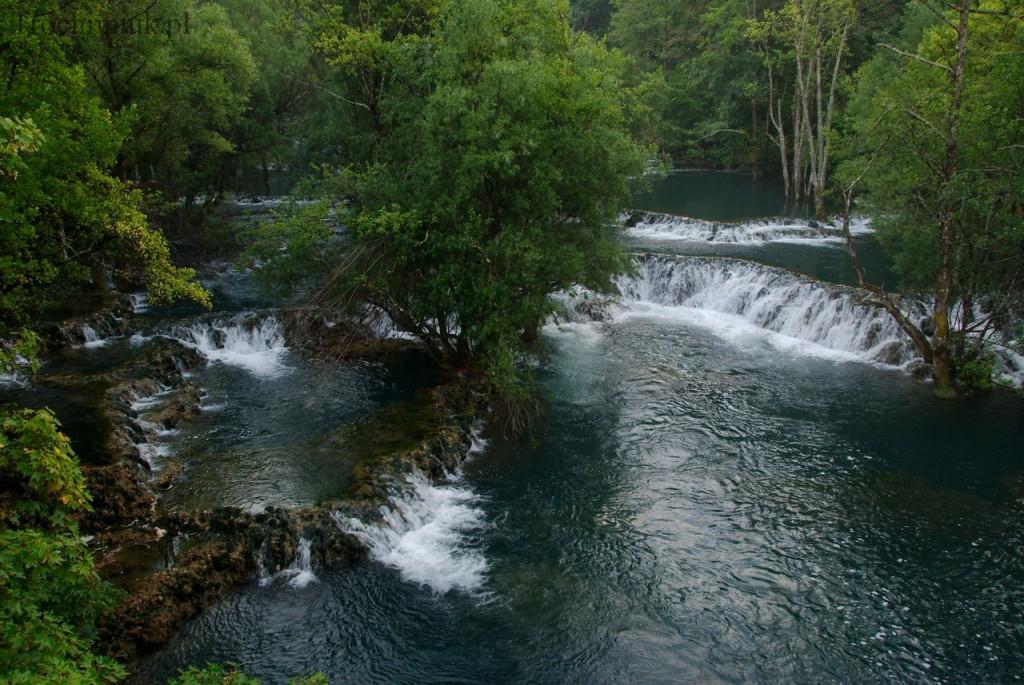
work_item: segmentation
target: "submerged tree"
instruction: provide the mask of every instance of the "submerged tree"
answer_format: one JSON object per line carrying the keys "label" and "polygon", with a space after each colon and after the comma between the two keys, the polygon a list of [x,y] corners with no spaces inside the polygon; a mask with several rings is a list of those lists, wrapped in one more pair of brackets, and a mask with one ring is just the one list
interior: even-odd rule
{"label": "submerged tree", "polygon": [[924,290],[933,298],[931,320],[918,324],[894,311],[898,321],[914,340],[925,360],[931,363],[938,396],[955,397],[954,381],[984,376],[985,346],[994,330],[1010,325],[1024,304],[1024,91],[1024,65],[1019,52],[1024,40],[1024,5],[1018,1],[959,0],[954,11],[935,13],[927,2],[922,4],[935,23],[910,47],[890,46],[859,73],[848,145],[854,152],[842,171],[849,187],[859,184],[878,221],[879,236],[908,287]]}

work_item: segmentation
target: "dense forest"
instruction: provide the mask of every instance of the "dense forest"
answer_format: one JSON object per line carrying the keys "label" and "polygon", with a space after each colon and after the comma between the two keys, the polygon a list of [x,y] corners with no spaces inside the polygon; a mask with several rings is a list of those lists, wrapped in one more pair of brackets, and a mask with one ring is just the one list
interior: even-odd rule
{"label": "dense forest", "polygon": [[[935,396],[960,402],[995,388],[1000,355],[1019,355],[1024,326],[1024,3],[1018,0],[158,0],[0,0],[3,88],[0,92],[0,374],[30,380],[55,346],[50,330],[82,306],[102,305],[119,292],[145,291],[151,306],[213,307],[211,291],[198,276],[205,259],[226,256],[255,276],[266,291],[298,301],[295,336],[320,336],[330,321],[333,354],[349,355],[376,330],[402,334],[444,376],[470,381],[505,435],[531,434],[543,420],[533,355],[560,293],[582,288],[601,306],[638,267],[620,239],[622,214],[634,197],[674,167],[734,170],[777,181],[782,201],[814,225],[834,222],[856,278],[858,311],[890,317],[923,363]],[[83,523],[94,513],[94,493],[53,411],[9,406],[3,411],[0,443],[0,683],[103,683],[123,680],[127,671],[100,637],[105,618],[124,599],[96,570]],[[867,215],[897,282],[874,283],[862,266],[851,218]],[[277,196],[283,178],[291,195],[270,220],[238,226],[224,219],[225,206]],[[181,673],[179,684],[251,682],[241,674],[215,665]]]}

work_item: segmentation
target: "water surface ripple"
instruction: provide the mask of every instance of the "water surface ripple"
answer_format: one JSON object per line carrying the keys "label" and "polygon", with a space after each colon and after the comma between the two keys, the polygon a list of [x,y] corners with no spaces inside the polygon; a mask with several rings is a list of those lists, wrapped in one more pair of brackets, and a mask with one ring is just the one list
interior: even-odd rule
{"label": "water surface ripple", "polygon": [[1002,394],[949,406],[933,400],[928,388],[898,373],[866,365],[781,354],[765,341],[724,341],[705,328],[640,315],[616,324],[547,329],[550,353],[541,370],[548,411],[536,445],[496,441],[468,466],[463,486],[473,490],[487,524],[465,532],[458,545],[486,558],[486,576],[479,591],[439,593],[373,560],[329,575],[305,589],[262,588],[254,582],[190,624],[168,648],[143,664],[139,682],[157,681],[186,664],[231,660],[275,684],[295,674],[324,670],[334,682],[765,683],[1016,683],[1024,674],[1024,523],[1024,404]]}

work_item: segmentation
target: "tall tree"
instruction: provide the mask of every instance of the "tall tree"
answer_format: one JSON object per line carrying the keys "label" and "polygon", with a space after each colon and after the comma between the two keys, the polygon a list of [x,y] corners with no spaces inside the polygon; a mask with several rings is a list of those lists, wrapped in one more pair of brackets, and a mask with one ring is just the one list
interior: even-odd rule
{"label": "tall tree", "polygon": [[[789,0],[779,12],[766,12],[764,18],[751,24],[750,36],[764,54],[769,96],[768,112],[773,132],[769,134],[780,150],[784,179],[789,195],[797,202],[812,198],[816,215],[822,219],[825,215],[825,199],[829,178],[832,136],[849,37],[856,20],[856,10],[852,0]],[[777,80],[781,65],[788,62],[792,65],[791,115],[792,123],[788,135],[783,110],[783,94]]]}
{"label": "tall tree", "polygon": [[866,200],[877,216],[879,235],[908,286],[925,290],[933,297],[931,317],[926,326],[902,321],[932,367],[937,395],[955,397],[955,382],[983,359],[985,345],[995,329],[1011,321],[1024,304],[1024,207],[1020,204],[1024,185],[1024,95],[1020,88],[1024,75],[1018,49],[1024,40],[1024,13],[1020,2],[959,0],[954,10],[938,13],[922,2],[934,23],[913,46],[885,45],[885,51],[861,71],[851,109],[853,125],[847,144],[856,152],[841,172],[846,179],[859,175]]}
{"label": "tall tree", "polygon": [[[628,135],[627,94],[621,83],[622,59],[588,36],[571,31],[567,3],[544,0],[454,0],[438,20],[417,62],[427,68],[406,68],[407,60],[396,61],[384,72],[390,93],[378,122],[366,121],[370,128],[379,126],[376,158],[342,176],[338,210],[349,228],[319,299],[326,305],[358,304],[357,312],[382,312],[401,329],[419,338],[442,365],[480,369],[498,392],[509,395],[519,390],[518,358],[551,308],[550,293],[579,283],[605,291],[628,261],[613,237],[615,218],[628,194],[628,177],[642,172],[645,153]],[[272,239],[266,245],[272,266],[289,258]]]}
{"label": "tall tree", "polygon": [[[127,132],[126,122],[103,108],[97,98],[88,95],[83,69],[73,62],[71,39],[49,25],[50,17],[59,17],[64,5],[54,0],[38,0],[29,3],[6,0],[0,3],[1,15],[24,19],[6,29],[0,37],[0,61],[5,75],[0,94],[0,111],[12,125],[4,125],[5,145],[20,154],[6,160],[0,195],[0,238],[5,247],[0,262],[0,321],[8,321],[36,313],[41,305],[83,288],[91,281],[102,290],[110,269],[144,280],[156,301],[184,297],[208,303],[208,294],[195,282],[193,271],[172,266],[167,243],[160,233],[150,228],[139,208],[140,194],[110,174]],[[102,17],[100,2],[84,2],[74,5],[79,22]]]}
{"label": "tall tree", "polygon": [[[213,3],[200,3],[193,0],[114,0],[103,3],[102,17],[116,20],[103,23],[103,30],[79,36],[80,56],[94,91],[101,96],[104,105],[130,124],[130,134],[120,152],[118,172],[123,178],[151,183],[171,201],[184,200],[185,215],[191,215],[197,198],[203,198],[202,209],[209,210],[222,193],[229,161],[236,149],[231,135],[244,116],[257,72],[248,41],[237,31],[224,7]],[[124,32],[120,27],[124,19],[145,19],[174,22],[166,32]]]}

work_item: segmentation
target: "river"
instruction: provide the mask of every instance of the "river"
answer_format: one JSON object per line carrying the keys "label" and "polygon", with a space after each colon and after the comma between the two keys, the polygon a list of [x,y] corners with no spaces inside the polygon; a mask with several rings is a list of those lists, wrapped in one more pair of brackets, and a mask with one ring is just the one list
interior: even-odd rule
{"label": "river", "polygon": [[[945,404],[905,371],[913,356],[888,321],[855,305],[848,260],[835,236],[798,218],[760,220],[785,213],[762,183],[739,175],[687,172],[674,175],[637,202],[637,209],[694,218],[647,218],[627,233],[629,248],[642,253],[638,274],[622,281],[625,296],[604,323],[570,316],[545,327],[539,370],[546,416],[533,443],[484,434],[463,472],[442,483],[415,482],[377,528],[349,522],[371,547],[371,560],[335,572],[312,568],[302,561],[287,575],[254,580],[185,626],[167,647],[142,661],[136,683],[160,683],[186,665],[231,661],[270,684],[322,670],[335,683],[746,683],[1016,683],[1024,676],[1024,402],[1007,392]],[[207,349],[207,413],[194,425],[166,438],[166,447],[195,465],[171,495],[178,506],[234,504],[251,508],[310,503],[347,479],[344,442],[331,442],[332,427],[413,391],[412,372],[367,365],[316,367],[284,348],[272,330],[244,339],[202,337],[254,305],[222,284],[223,311],[198,325],[184,314],[175,331]],[[873,277],[893,281],[866,225],[858,237]]]}

